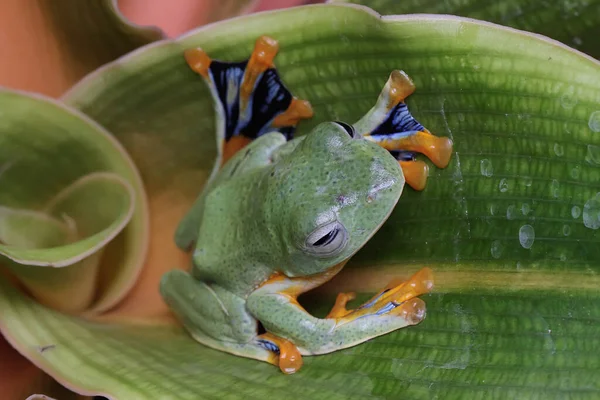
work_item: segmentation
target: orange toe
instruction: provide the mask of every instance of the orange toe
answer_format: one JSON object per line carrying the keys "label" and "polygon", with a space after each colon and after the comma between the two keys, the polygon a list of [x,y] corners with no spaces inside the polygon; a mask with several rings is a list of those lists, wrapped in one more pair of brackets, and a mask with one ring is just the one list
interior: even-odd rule
{"label": "orange toe", "polygon": [[329,313],[325,318],[340,318],[345,316],[352,311],[346,309],[346,305],[349,301],[353,300],[356,296],[354,292],[350,292],[348,293],[339,293],[337,297],[334,305]]}
{"label": "orange toe", "polygon": [[303,359],[297,347],[289,341],[280,337],[270,333],[266,333],[259,336],[259,338],[273,342],[279,347],[279,356],[278,365],[281,371],[286,374],[292,374],[298,371],[303,366]]}
{"label": "orange toe", "polygon": [[428,165],[425,162],[418,160],[414,161],[400,161],[399,163],[402,169],[405,179],[406,183],[410,186],[415,190],[420,191],[424,190],[427,181],[429,169]]}
{"label": "orange toe", "polygon": [[205,78],[208,78],[208,73],[210,65],[212,61],[205,51],[200,48],[192,48],[194,49],[189,49],[184,52],[184,56],[189,67],[195,72],[201,75]]}

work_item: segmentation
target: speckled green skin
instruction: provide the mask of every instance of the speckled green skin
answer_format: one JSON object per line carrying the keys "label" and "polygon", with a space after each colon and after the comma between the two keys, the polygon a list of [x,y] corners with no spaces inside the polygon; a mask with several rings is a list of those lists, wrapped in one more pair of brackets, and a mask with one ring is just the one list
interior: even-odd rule
{"label": "speckled green skin", "polygon": [[[166,273],[161,282],[160,290],[167,303],[196,339],[212,347],[248,357],[266,360],[269,353],[256,343],[258,320],[270,332],[285,338],[297,345],[303,354],[325,353],[350,346],[409,324],[398,316],[380,315],[336,327],[336,319],[317,319],[279,293],[292,285],[290,278],[264,284],[272,273],[281,272],[287,277],[302,277],[322,273],[348,259],[362,247],[390,215],[403,190],[404,178],[398,163],[386,150],[356,134],[354,139],[337,123],[323,123],[307,135],[287,142],[280,133],[272,133],[262,136],[240,151],[225,165],[206,188],[200,200],[202,215],[193,256],[192,274],[177,270]],[[347,233],[345,244],[331,255],[316,255],[306,238],[317,228],[336,220],[343,226]]]}

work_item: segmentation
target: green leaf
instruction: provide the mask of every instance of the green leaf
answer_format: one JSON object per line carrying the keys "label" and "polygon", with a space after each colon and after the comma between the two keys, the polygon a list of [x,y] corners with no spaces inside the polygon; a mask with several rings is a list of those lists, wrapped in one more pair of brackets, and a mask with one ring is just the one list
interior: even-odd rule
{"label": "green leaf", "polygon": [[597,336],[598,294],[569,296],[556,293],[552,296],[533,294],[516,296],[479,293],[471,294],[439,294],[426,296],[429,316],[419,326],[398,331],[356,347],[329,355],[306,358],[303,370],[289,377],[268,364],[232,356],[195,344],[180,328],[154,325],[111,325],[82,321],[45,308],[19,294],[15,289],[3,284],[0,291],[0,306],[3,311],[0,327],[11,342],[38,366],[52,372],[53,377],[70,388],[84,394],[101,394],[110,398],[134,400],[215,398],[238,399],[271,397],[297,399],[395,399],[399,398],[422,399],[436,398],[457,399],[482,397],[503,399],[507,398],[590,399],[597,397],[600,390],[600,364],[596,351],[599,345]]}
{"label": "green leaf", "polygon": [[[0,107],[3,111],[0,127],[0,156],[2,191],[0,195],[0,258],[39,300],[58,309],[72,311],[100,311],[111,306],[120,299],[137,275],[146,249],[146,222],[144,196],[137,172],[127,154],[102,128],[79,113],[48,99],[5,90],[0,92]],[[117,264],[101,266],[100,261],[108,244],[107,253],[127,251]]]}
{"label": "green leaf", "polygon": [[[299,398],[470,398],[488,396],[492,398],[597,398],[600,370],[595,359],[600,346],[596,340],[599,255],[596,200],[600,170],[596,152],[600,143],[600,65],[596,60],[539,36],[462,18],[429,15],[381,18],[363,8],[332,5],[317,5],[244,17],[206,27],[173,41],[158,42],[101,69],[77,85],[64,99],[102,124],[124,145],[140,170],[150,201],[153,245],[144,280],[116,313],[121,322],[112,324],[86,321],[45,309],[8,288],[2,291],[0,325],[12,344],[63,383],[86,393],[105,393],[117,398],[241,398],[269,396]],[[297,97],[311,100],[316,117],[301,124],[300,135],[324,120],[356,121],[373,105],[391,70],[402,69],[414,79],[417,89],[407,102],[415,117],[437,135],[452,137],[456,149],[449,167],[443,170],[432,169],[426,190],[417,194],[407,187],[395,212],[381,230],[317,301],[320,315],[332,305],[331,290],[347,283],[364,292],[380,289],[392,276],[405,276],[425,263],[434,270],[438,292],[424,297],[429,311],[424,322],[339,353],[306,358],[304,368],[293,376],[284,376],[273,366],[220,353],[196,343],[177,327],[127,324],[135,315],[154,313],[160,272],[189,265],[172,243],[176,224],[198,194],[214,162],[216,145],[213,100],[203,81],[186,66],[182,53],[185,48],[202,46],[212,58],[231,61],[247,59],[258,36],[266,34],[279,40],[280,52],[275,61],[283,81]],[[42,352],[35,346],[55,346]],[[153,302],[153,310],[139,308]]]}
{"label": "green leaf", "polygon": [[550,2],[545,0],[498,0],[489,2],[478,0],[361,0],[329,0],[328,3],[351,3],[364,5],[384,15],[394,15],[428,13],[433,14],[448,14],[478,19],[548,36],[599,59],[600,59],[600,45],[597,39],[600,35],[600,0],[571,0]]}

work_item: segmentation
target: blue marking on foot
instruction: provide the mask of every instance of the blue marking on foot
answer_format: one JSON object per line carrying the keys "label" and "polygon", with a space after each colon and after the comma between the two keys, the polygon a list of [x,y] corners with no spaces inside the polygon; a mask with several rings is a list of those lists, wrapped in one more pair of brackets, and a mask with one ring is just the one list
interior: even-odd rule
{"label": "blue marking on foot", "polygon": [[[376,141],[379,139],[396,139],[413,135],[421,131],[427,131],[427,129],[414,118],[411,114],[406,103],[401,102],[391,109],[380,124],[370,133],[372,138]],[[413,161],[417,158],[414,152],[404,151],[389,151],[398,161]]]}
{"label": "blue marking on foot", "polygon": [[384,314],[388,312],[397,307],[397,306],[398,305],[393,302],[389,302],[382,308],[378,310],[375,314],[375,315],[379,315]]}
{"label": "blue marking on foot", "polygon": [[383,121],[371,133],[372,136],[383,135],[387,135],[407,133],[407,136],[417,131],[427,131],[426,128],[415,119],[410,112],[406,103],[400,102],[390,110]]}
{"label": "blue marking on foot", "polygon": [[258,339],[257,341],[259,346],[260,346],[269,351],[271,351],[279,355],[280,351],[280,350],[278,346],[274,343],[270,341],[263,339]]}
{"label": "blue marking on foot", "polygon": [[391,154],[399,161],[415,161],[416,159],[416,154],[415,152],[405,151],[390,151]]}
{"label": "blue marking on foot", "polygon": [[384,294],[390,290],[391,289],[387,289],[383,291],[379,294],[379,295],[369,302],[365,304],[364,304],[357,309],[371,308]]}
{"label": "blue marking on foot", "polygon": [[275,127],[271,125],[276,116],[286,111],[292,101],[293,97],[289,90],[284,86],[275,68],[269,68],[258,77],[249,99],[245,110],[240,110],[240,88],[248,61],[231,63],[213,60],[209,67],[209,77],[225,113],[225,141],[229,140],[232,136],[242,135],[251,139],[255,139],[268,132],[280,132],[290,141],[295,130],[295,126]]}

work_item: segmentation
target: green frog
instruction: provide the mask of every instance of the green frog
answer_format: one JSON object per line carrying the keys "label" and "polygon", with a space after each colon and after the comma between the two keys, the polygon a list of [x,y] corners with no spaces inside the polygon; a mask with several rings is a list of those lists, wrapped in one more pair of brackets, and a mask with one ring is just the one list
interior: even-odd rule
{"label": "green frog", "polygon": [[[348,310],[345,305],[355,296],[351,293],[340,293],[331,311],[325,318],[315,318],[296,301],[299,295],[325,283],[338,273],[352,256],[367,243],[391,214],[407,184],[417,190],[424,190],[428,170],[427,163],[415,158],[415,153],[425,154],[437,167],[445,167],[450,160],[452,145],[450,139],[433,136],[409,114],[404,99],[414,91],[414,84],[403,71],[393,71],[373,108],[355,124],[333,121],[321,123],[306,135],[291,139],[290,134],[299,120],[312,116],[311,104],[291,96],[274,73],[273,60],[279,45],[272,38],[260,37],[248,62],[229,64],[212,60],[200,49],[188,49],[184,55],[191,69],[205,78],[217,101],[217,111],[223,120],[219,134],[221,160],[196,202],[179,225],[175,239],[180,248],[193,251],[192,271],[173,270],[166,273],[160,283],[160,294],[194,339],[214,349],[272,363],[288,374],[296,372],[302,365],[302,356],[328,353],[360,344],[370,339],[422,321],[426,314],[425,303],[417,297],[432,290],[433,278],[430,268],[423,268],[405,282],[390,284],[357,309]],[[261,83],[267,85],[266,93],[283,93],[280,104],[272,105],[274,96],[260,98]],[[270,115],[259,114],[270,106]]]}

